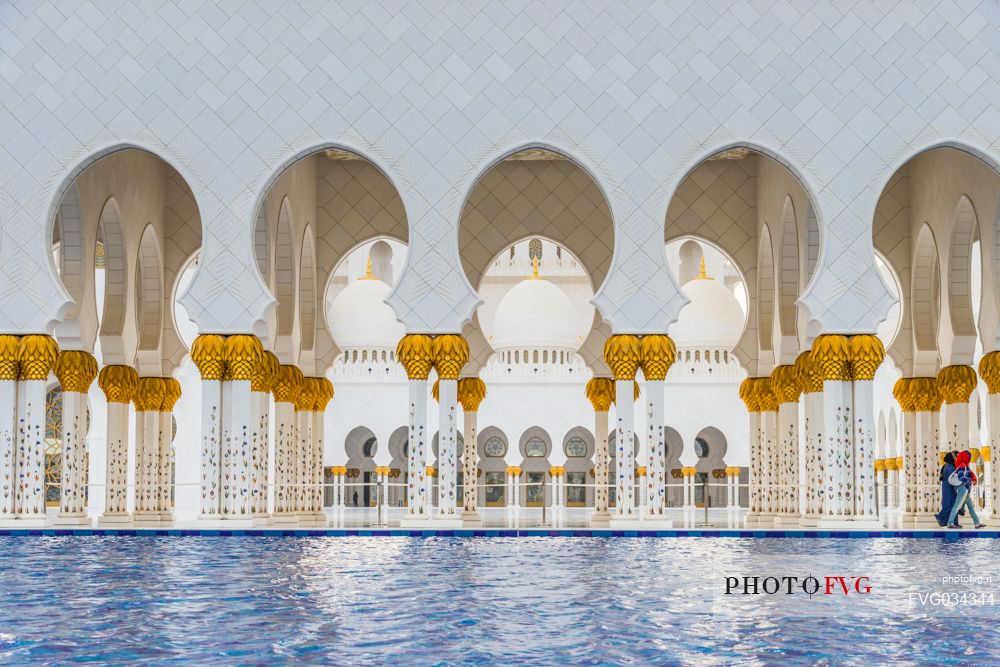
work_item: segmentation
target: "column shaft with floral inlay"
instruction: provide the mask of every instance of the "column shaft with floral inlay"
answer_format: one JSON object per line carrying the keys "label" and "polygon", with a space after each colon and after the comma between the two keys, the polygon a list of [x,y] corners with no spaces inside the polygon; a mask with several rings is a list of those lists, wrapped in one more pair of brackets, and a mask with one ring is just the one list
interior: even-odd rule
{"label": "column shaft with floral inlay", "polygon": [[820,456],[821,446],[819,438],[823,428],[823,382],[822,375],[812,358],[811,351],[807,351],[800,354],[795,363],[796,373],[802,394],[803,413],[801,422],[803,431],[804,457],[802,490],[804,495],[805,521],[810,522],[815,521],[821,511],[820,502],[820,493],[823,486],[823,460]]}
{"label": "column shaft with floral inlay", "polygon": [[470,522],[478,521],[478,428],[477,422],[478,408],[486,396],[486,385],[479,377],[467,377],[459,379],[457,389],[457,397],[463,409],[463,435],[464,445],[463,468],[463,521]]}
{"label": "column shaft with floral inlay", "polygon": [[757,406],[760,412],[759,429],[759,440],[762,461],[761,465],[763,493],[763,515],[768,520],[773,520],[773,515],[779,511],[781,496],[779,486],[778,443],[778,400],[773,390],[770,377],[756,378],[755,386]]}
{"label": "column shaft with floral inlay", "polygon": [[402,338],[397,348],[397,358],[405,369],[408,377],[409,404],[407,514],[411,518],[427,518],[429,514],[429,484],[426,470],[427,466],[427,380],[434,361],[431,336],[419,334],[408,334]]}
{"label": "column shaft with floral inlay", "polygon": [[594,453],[595,507],[594,516],[591,522],[606,523],[609,506],[608,478],[609,474],[609,465],[608,436],[609,432],[608,419],[608,413],[615,396],[615,385],[613,379],[601,377],[595,377],[588,381],[586,387],[586,396],[593,408],[595,417],[595,449]]}
{"label": "column shaft with floral inlay", "polygon": [[19,376],[19,359],[18,355],[19,339],[12,335],[0,335],[0,518],[13,518],[15,514],[17,443],[18,439],[17,418],[17,391]]}
{"label": "column shaft with floral inlay", "polygon": [[616,393],[616,444],[615,448],[616,472],[616,500],[615,517],[621,519],[630,519],[637,518],[635,504],[635,460],[634,437],[635,404],[634,385],[641,358],[639,337],[632,335],[623,334],[611,336],[606,342],[604,349],[604,359],[615,377]]}
{"label": "column shaft with floral inlay", "polygon": [[313,448],[313,431],[314,423],[313,414],[320,390],[318,378],[305,376],[296,403],[296,426],[297,440],[295,469],[297,473],[294,486],[294,506],[302,521],[311,524],[311,482],[313,475],[312,467],[314,463]]}
{"label": "column shaft with floral inlay", "polygon": [[814,362],[818,365],[824,381],[823,398],[823,426],[821,444],[824,469],[822,508],[821,516],[826,520],[848,519],[853,512],[854,490],[853,472],[854,468],[853,433],[854,428],[852,382],[850,366],[850,347],[848,337],[839,335],[821,335],[813,342],[812,351]]}
{"label": "column shaft with floral inlay", "polygon": [[334,388],[332,382],[323,376],[317,379],[317,393],[314,399],[312,414],[312,437],[310,470],[308,511],[312,513],[315,523],[325,525],[327,520],[323,508],[323,491],[324,477],[323,468],[325,417],[327,407],[334,395]]}
{"label": "column shaft with floral inlay", "polygon": [[755,523],[763,513],[764,500],[763,477],[763,452],[761,447],[760,416],[760,407],[757,398],[756,384],[759,378],[746,378],[740,383],[739,394],[745,405],[748,412],[749,422],[748,430],[749,468],[749,511],[746,518],[748,523]]}
{"label": "column shaft with floral inlay", "polygon": [[54,370],[62,389],[62,439],[60,505],[57,523],[89,523],[87,516],[87,480],[88,476],[87,433],[87,393],[97,374],[97,361],[89,352],[70,350],[60,352]]}
{"label": "column shaft with floral inlay", "polygon": [[800,514],[799,507],[799,406],[798,402],[801,391],[801,385],[794,365],[779,365],[772,372],[770,377],[772,390],[779,406],[776,414],[777,430],[775,463],[777,472],[778,496],[775,511],[783,516],[798,518]]}
{"label": "column shaft with floral inlay", "polygon": [[257,428],[252,422],[251,381],[263,359],[263,348],[257,336],[240,334],[227,336],[225,343],[225,354],[226,368],[223,380],[223,479],[223,494],[222,517],[226,519],[250,520],[254,513],[253,485],[252,472],[254,468],[253,455],[253,431]]}
{"label": "column shaft with floral inlay", "polygon": [[221,441],[222,395],[222,381],[225,374],[225,338],[214,334],[203,334],[196,338],[191,349],[191,358],[198,369],[202,380],[201,409],[200,490],[200,518],[218,518],[221,514],[222,488],[222,445]]}
{"label": "column shaft with floral inlay", "polygon": [[180,382],[172,377],[165,377],[164,382],[165,391],[163,401],[160,406],[158,435],[159,441],[158,472],[158,507],[161,517],[161,521],[172,521],[174,517],[172,496],[173,492],[173,474],[174,464],[173,447],[174,425],[173,410],[182,393]]}
{"label": "column shaft with floral inlay", "polygon": [[439,417],[437,465],[438,471],[438,516],[444,519],[457,518],[458,511],[457,484],[457,436],[458,376],[468,360],[469,350],[467,341],[461,335],[445,334],[434,337],[432,345],[434,367],[438,375],[439,389],[438,401],[439,405]]}
{"label": "column shaft with floral inlay", "polygon": [[15,504],[15,515],[21,519],[42,520],[45,516],[45,453],[46,395],[47,379],[58,358],[59,351],[56,342],[50,336],[33,334],[22,337],[18,344],[19,377],[17,395],[17,440],[14,467],[16,471]]}
{"label": "column shaft with floral inlay", "polygon": [[270,393],[278,375],[279,363],[277,356],[269,351],[264,351],[261,361],[251,379],[251,468],[252,512],[255,517],[266,517],[268,512],[268,482],[270,439],[269,415],[270,411]]}
{"label": "column shaft with floral inlay", "polygon": [[978,384],[978,376],[973,368],[963,365],[952,365],[940,369],[937,378],[937,387],[944,404],[944,431],[939,443],[941,452],[969,450],[970,446],[969,409],[969,401]]}
{"label": "column shaft with floral inlay", "polygon": [[875,458],[876,451],[875,414],[873,383],[876,372],[884,358],[884,348],[880,339],[874,334],[853,335],[849,340],[853,409],[853,478],[855,491],[853,501],[853,512],[855,519],[872,520],[877,519]]}
{"label": "column shaft with floral inlay", "polygon": [[993,461],[992,453],[999,450],[1000,444],[1000,351],[993,351],[984,355],[979,364],[979,374],[987,385],[988,395],[987,410],[988,446],[982,448],[981,453],[990,473],[987,483],[991,486],[988,499],[991,511],[990,518],[995,522],[1000,522],[1000,466]]}
{"label": "column shaft with floral inlay", "polygon": [[133,401],[135,407],[136,443],[134,503],[136,521],[144,523],[159,523],[160,518],[159,503],[160,433],[160,417],[161,407],[166,397],[167,387],[162,377],[140,377]]}
{"label": "column shaft with floral inlay", "polygon": [[303,373],[296,367],[291,365],[280,365],[277,376],[272,386],[272,392],[275,403],[274,413],[275,425],[275,480],[273,521],[280,523],[297,523],[296,497],[298,442],[296,407],[304,381]]}
{"label": "column shaft with floral inlay", "polygon": [[106,469],[105,510],[99,522],[104,523],[123,523],[131,520],[128,508],[128,483],[130,431],[129,424],[129,406],[135,395],[138,385],[138,374],[133,367],[122,365],[110,365],[102,368],[98,377],[98,383],[106,398],[107,412],[106,439]]}
{"label": "column shaft with floral inlay", "polygon": [[663,518],[666,508],[666,440],[664,381],[670,368],[676,359],[676,347],[668,335],[644,335],[640,342],[640,363],[646,383],[645,403],[647,420],[646,447],[647,453],[645,483],[646,502],[648,515],[656,519]]}

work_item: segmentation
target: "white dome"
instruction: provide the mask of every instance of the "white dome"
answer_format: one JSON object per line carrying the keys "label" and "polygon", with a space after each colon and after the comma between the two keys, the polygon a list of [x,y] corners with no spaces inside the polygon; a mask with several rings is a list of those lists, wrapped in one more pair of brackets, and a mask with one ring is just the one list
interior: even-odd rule
{"label": "white dome", "polygon": [[354,281],[336,295],[329,307],[328,318],[331,335],[339,348],[343,350],[354,349],[394,349],[405,333],[404,325],[396,321],[394,310],[383,301],[391,291],[390,286],[381,280],[369,278]]}
{"label": "white dome", "polygon": [[678,348],[724,349],[731,350],[737,345],[742,335],[745,324],[745,317],[738,301],[731,291],[718,281],[708,278],[696,278],[685,284],[681,289],[690,301],[681,311],[678,319],[669,329],[670,335]]}
{"label": "white dome", "polygon": [[497,351],[508,349],[552,349],[577,350],[581,343],[576,330],[577,314],[566,294],[557,286],[543,278],[532,277],[521,281],[504,295],[495,312],[491,345]]}

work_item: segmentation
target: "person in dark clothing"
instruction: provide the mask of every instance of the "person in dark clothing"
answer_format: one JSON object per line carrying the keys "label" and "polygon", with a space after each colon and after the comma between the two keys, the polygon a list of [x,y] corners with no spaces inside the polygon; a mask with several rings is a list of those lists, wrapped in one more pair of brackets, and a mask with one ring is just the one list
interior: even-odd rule
{"label": "person in dark clothing", "polygon": [[[353,505],[354,507],[358,507],[358,493],[356,490],[353,494]],[[952,492],[952,500],[954,500],[954,492]],[[949,510],[950,512],[950,508],[949,506]]]}
{"label": "person in dark clothing", "polygon": [[951,473],[955,471],[955,452],[947,452],[944,457],[944,461],[939,474],[939,478],[941,485],[941,511],[934,515],[939,525],[943,527],[947,525],[948,518],[955,501],[956,495],[956,489],[948,481]]}

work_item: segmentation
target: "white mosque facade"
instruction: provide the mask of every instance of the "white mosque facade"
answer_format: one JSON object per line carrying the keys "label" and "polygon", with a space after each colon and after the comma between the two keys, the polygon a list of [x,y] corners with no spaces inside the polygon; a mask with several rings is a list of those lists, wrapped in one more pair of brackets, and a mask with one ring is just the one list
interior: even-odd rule
{"label": "white mosque facade", "polygon": [[[312,526],[345,523],[457,526],[502,523],[656,526],[697,524],[847,528],[933,525],[939,460],[946,451],[969,449],[984,481],[977,498],[994,522],[1000,515],[1000,472],[991,460],[1000,427],[1000,172],[995,6],[922,8],[699,6],[699,17],[654,0],[608,12],[578,1],[535,6],[529,11],[449,9],[445,20],[415,4],[398,11],[373,1],[346,17],[335,2],[316,11],[290,0],[265,13],[250,2],[228,17],[212,5],[182,22],[176,6],[140,2],[126,19],[102,7],[39,3],[33,11],[0,11],[0,449],[0,522],[163,526],[181,522]],[[60,30],[43,30],[42,16],[59,16]]]}

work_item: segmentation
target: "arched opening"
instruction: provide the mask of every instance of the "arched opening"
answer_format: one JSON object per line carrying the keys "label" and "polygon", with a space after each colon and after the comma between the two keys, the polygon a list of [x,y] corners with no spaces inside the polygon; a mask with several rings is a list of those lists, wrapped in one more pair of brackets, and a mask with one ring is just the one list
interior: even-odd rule
{"label": "arched opening", "polygon": [[375,473],[376,464],[374,460],[379,444],[372,430],[364,426],[358,426],[351,430],[345,439],[344,445],[347,456],[347,469],[357,471],[357,477],[352,480],[353,484],[345,490],[345,499],[348,506],[357,507],[374,507],[377,497],[377,491],[374,487],[377,480]]}
{"label": "arched opening", "polygon": [[565,468],[565,503],[567,507],[581,507],[592,506],[594,502],[593,485],[588,483],[588,475],[593,467],[593,461],[595,444],[593,435],[586,429],[579,427],[569,430],[564,439],[563,450],[566,457]]}
{"label": "arched opening", "polygon": [[541,507],[548,504],[550,499],[550,490],[547,483],[550,464],[550,455],[552,451],[552,441],[550,435],[542,427],[534,426],[525,431],[520,438],[519,446],[522,459],[522,476],[520,480],[522,505],[526,507]]}
{"label": "arched opening", "polygon": [[704,507],[706,503],[715,507],[723,505],[725,501],[725,488],[713,485],[712,472],[725,467],[725,459],[728,449],[728,443],[727,439],[721,430],[714,426],[709,426],[702,429],[695,438],[694,451],[697,457],[695,488],[695,504],[699,507]]}
{"label": "arched opening", "polygon": [[478,448],[479,469],[482,473],[482,480],[479,495],[479,505],[487,507],[503,507],[507,505],[506,490],[506,459],[508,452],[508,440],[504,432],[495,426],[489,426],[481,430],[478,440]]}

